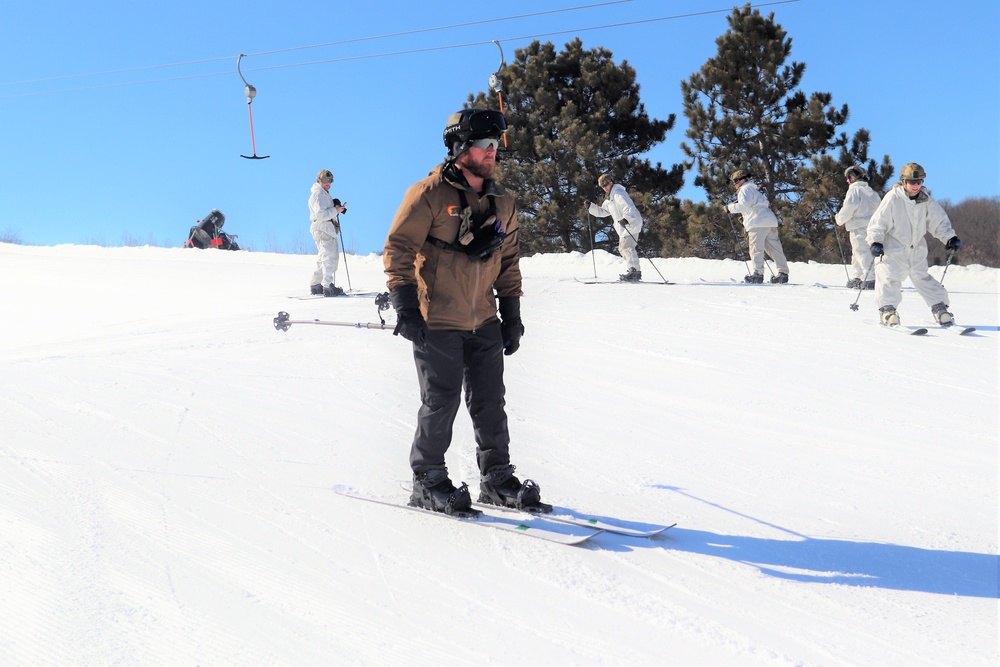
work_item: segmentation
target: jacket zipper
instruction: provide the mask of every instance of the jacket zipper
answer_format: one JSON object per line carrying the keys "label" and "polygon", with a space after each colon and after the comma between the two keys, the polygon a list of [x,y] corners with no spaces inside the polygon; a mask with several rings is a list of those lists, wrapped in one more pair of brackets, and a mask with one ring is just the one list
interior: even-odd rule
{"label": "jacket zipper", "polygon": [[476,301],[478,297],[480,281],[481,281],[481,275],[482,261],[475,263],[476,269],[476,276],[474,286],[474,290],[472,294],[472,308],[473,324],[472,333],[476,333],[477,329],[476,324],[478,321],[476,306]]}

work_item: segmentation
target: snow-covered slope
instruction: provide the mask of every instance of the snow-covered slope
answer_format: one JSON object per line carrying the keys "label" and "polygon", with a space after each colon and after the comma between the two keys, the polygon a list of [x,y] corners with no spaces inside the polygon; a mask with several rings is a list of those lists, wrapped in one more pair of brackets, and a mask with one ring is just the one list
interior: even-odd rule
{"label": "snow-covered slope", "polygon": [[[524,337],[520,351],[507,359],[508,406],[517,472],[540,482],[544,500],[585,513],[644,524],[679,523],[661,537],[647,540],[601,534],[582,547],[568,547],[343,498],[331,488],[344,482],[401,502],[418,398],[409,344],[385,331],[298,324],[281,333],[271,323],[280,310],[299,320],[379,322],[372,299],[289,299],[307,292],[313,257],[153,248],[39,247],[0,245],[0,369],[0,598],[0,664],[997,664],[998,270],[952,266],[945,279],[957,319],[980,330],[969,338],[933,328],[925,338],[896,335],[877,326],[873,297],[837,288],[847,280],[842,266],[792,264],[792,286],[708,286],[747,273],[741,261],[656,260],[671,285],[584,285],[573,278],[614,278],[624,268],[615,256],[571,254],[525,258]],[[463,410],[448,459],[453,478],[476,483],[471,425]],[[384,290],[380,257],[347,257],[353,288]],[[930,325],[930,311],[911,289],[899,309],[904,324]],[[660,279],[643,259],[645,280]]]}

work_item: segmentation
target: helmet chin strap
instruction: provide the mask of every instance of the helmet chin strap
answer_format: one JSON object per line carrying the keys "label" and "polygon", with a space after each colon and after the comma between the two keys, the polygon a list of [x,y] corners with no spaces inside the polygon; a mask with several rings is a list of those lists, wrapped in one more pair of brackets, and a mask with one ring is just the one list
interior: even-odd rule
{"label": "helmet chin strap", "polygon": [[[470,148],[473,142],[472,140],[467,140],[461,144],[453,144],[453,146],[450,157],[453,160]],[[456,151],[456,145],[458,146]]]}
{"label": "helmet chin strap", "polygon": [[468,185],[468,181],[463,170],[457,165],[457,159],[458,155],[452,156],[452,155],[447,156],[440,173],[443,180],[446,175],[450,175]]}

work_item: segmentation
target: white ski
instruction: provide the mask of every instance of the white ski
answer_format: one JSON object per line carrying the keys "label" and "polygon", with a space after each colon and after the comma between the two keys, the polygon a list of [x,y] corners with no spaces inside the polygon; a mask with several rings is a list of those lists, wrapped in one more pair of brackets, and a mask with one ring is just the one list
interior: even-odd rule
{"label": "white ski", "polygon": [[[482,526],[525,535],[551,542],[567,545],[579,545],[604,531],[599,529],[591,530],[581,533],[570,533],[548,523],[539,515],[531,515],[531,519],[526,521],[510,520],[504,517],[482,512],[477,509],[478,517],[460,517],[411,506],[401,503],[379,499],[352,487],[338,484],[333,489],[339,495],[389,507],[418,512],[424,515],[444,518],[472,525]],[[561,524],[562,529],[567,526]]]}
{"label": "white ski", "polygon": [[548,520],[565,524],[591,528],[618,535],[642,538],[647,538],[656,536],[675,526],[676,523],[665,526],[655,526],[645,529],[633,528],[617,523],[613,523],[600,519],[583,516],[578,516],[571,510],[559,507],[554,507],[553,512],[542,515],[536,515],[512,508],[501,507],[475,502],[472,505],[477,508],[498,510],[503,512],[534,516],[543,516]]}

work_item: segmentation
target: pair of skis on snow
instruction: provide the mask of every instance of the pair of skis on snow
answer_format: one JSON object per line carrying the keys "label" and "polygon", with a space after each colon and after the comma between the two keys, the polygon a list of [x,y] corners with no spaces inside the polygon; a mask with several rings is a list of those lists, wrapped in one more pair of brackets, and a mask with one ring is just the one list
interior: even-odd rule
{"label": "pair of skis on snow", "polygon": [[[880,322],[874,322],[872,323],[886,330],[913,336],[922,336],[929,333],[929,329],[925,327],[913,326],[893,326],[885,325]],[[963,336],[971,334],[976,331],[976,327],[965,327],[955,324],[948,326],[940,326],[934,329],[938,330],[951,332],[955,335]]]}
{"label": "pair of skis on snow", "polygon": [[667,281],[635,281],[613,280],[589,279],[584,279],[574,278],[575,281],[584,284],[636,284],[659,285],[674,285],[674,283]]}
{"label": "pair of skis on snow", "polygon": [[[514,509],[476,503],[472,504],[479,514],[474,517],[459,517],[378,498],[348,485],[335,485],[334,491],[343,496],[372,503],[462,522],[520,534],[566,545],[579,545],[602,533],[606,533],[639,538],[650,538],[660,534],[677,524],[636,528],[619,523],[588,517],[582,517],[564,508],[555,508],[551,514],[532,514]],[[561,531],[558,525],[576,527],[576,532]]]}
{"label": "pair of skis on snow", "polygon": [[[729,281],[708,281],[700,278],[698,282],[686,283],[681,283],[686,286],[726,286],[730,287],[743,286],[774,286],[778,285],[797,286],[797,284],[787,283],[772,283],[768,282],[760,283],[747,283],[733,279]],[[677,285],[677,283],[666,281],[632,281],[614,280],[584,279],[574,278],[575,281],[584,284],[633,284],[656,285]]]}
{"label": "pair of skis on snow", "polygon": [[335,297],[326,297],[324,294],[298,295],[287,296],[291,299],[302,300],[327,299],[335,299],[344,297],[365,298],[365,297],[372,298],[378,296],[379,292],[372,292],[356,290],[351,290]]}

